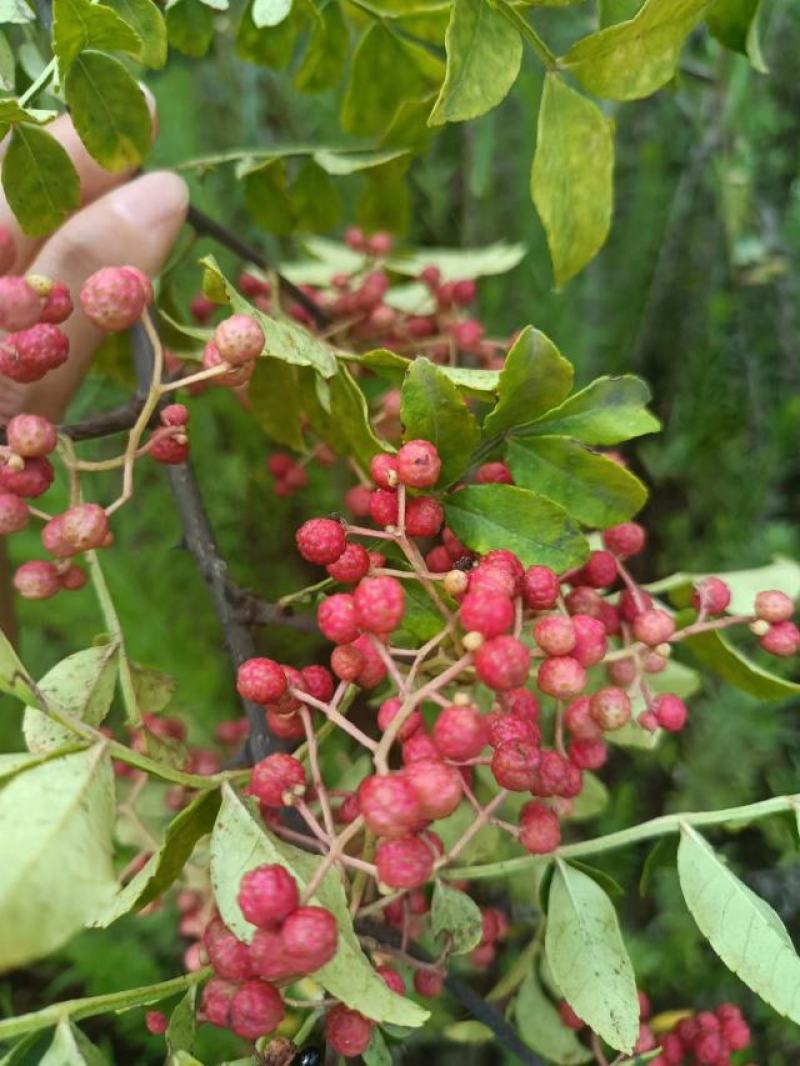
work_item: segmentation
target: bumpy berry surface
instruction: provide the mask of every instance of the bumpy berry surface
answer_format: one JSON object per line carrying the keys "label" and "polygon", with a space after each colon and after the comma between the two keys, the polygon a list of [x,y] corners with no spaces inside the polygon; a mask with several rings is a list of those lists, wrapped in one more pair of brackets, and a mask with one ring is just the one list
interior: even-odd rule
{"label": "bumpy berry surface", "polygon": [[586,685],[586,676],[584,667],[576,658],[569,656],[556,656],[544,660],[539,667],[537,674],[537,685],[541,691],[557,699],[570,699],[580,694]]}
{"label": "bumpy berry surface", "polygon": [[326,565],[336,562],[343,553],[346,547],[345,531],[340,523],[331,519],[317,518],[306,522],[297,530],[296,541],[299,552],[307,561],[321,565]]}
{"label": "bumpy berry surface", "polygon": [[326,1041],[337,1054],[352,1058],[364,1054],[370,1042],[374,1023],[359,1013],[339,1004],[327,1012],[324,1026]]}
{"label": "bumpy berry surface", "polygon": [[412,440],[402,446],[396,456],[396,467],[399,480],[404,484],[412,488],[421,489],[433,487],[438,480],[441,469],[441,461],[435,447],[431,442],[423,440]]}
{"label": "bumpy berry surface", "polygon": [[478,757],[488,742],[489,732],[485,719],[474,706],[452,705],[441,710],[434,724],[432,734],[434,743],[443,757],[458,762],[466,761]]}
{"label": "bumpy berry surface", "polygon": [[590,715],[602,731],[612,731],[620,728],[630,719],[631,709],[631,699],[623,689],[610,686],[600,689],[594,693],[590,700]]}
{"label": "bumpy berry surface", "polygon": [[209,923],[203,935],[203,942],[211,964],[217,975],[227,980],[236,981],[246,980],[251,974],[248,946],[237,938],[224,924],[221,919],[216,918]]}
{"label": "bumpy berry surface", "polygon": [[376,849],[375,858],[379,881],[390,888],[401,889],[412,889],[425,884],[432,874],[434,859],[431,849],[418,837],[410,836],[402,836],[394,839],[381,841]]}
{"label": "bumpy berry surface", "polygon": [[356,639],[360,632],[356,609],[356,603],[353,595],[346,593],[337,593],[328,597],[319,604],[317,611],[317,622],[321,632],[329,640],[338,644],[348,644]]}
{"label": "bumpy berry surface", "polygon": [[603,534],[603,541],[607,549],[616,556],[622,559],[638,554],[643,550],[646,542],[646,533],[642,526],[634,522],[628,522],[606,529]]}
{"label": "bumpy berry surface", "polygon": [[564,615],[552,615],[538,620],[533,627],[533,635],[536,642],[545,654],[551,656],[564,656],[570,654],[574,648],[577,639],[574,625],[571,619]]}
{"label": "bumpy berry surface", "polygon": [[32,414],[19,414],[10,419],[6,427],[6,437],[8,446],[17,454],[26,458],[46,456],[54,450],[57,440],[57,435],[55,427],[50,421],[38,415]]}
{"label": "bumpy berry surface", "polygon": [[235,992],[230,1003],[229,1019],[230,1028],[239,1036],[247,1040],[255,1040],[275,1030],[283,1018],[285,1010],[282,998],[274,987],[260,980],[250,980],[241,985]]}
{"label": "bumpy berry surface", "polygon": [[439,532],[444,520],[444,510],[440,502],[432,497],[407,498],[405,512],[405,532],[411,537],[435,537]]}
{"label": "bumpy berry surface", "polygon": [[58,572],[54,564],[49,562],[34,560],[23,564],[16,570],[13,581],[14,586],[23,598],[35,600],[47,599],[57,594],[61,587]]}
{"label": "bumpy berry surface", "polygon": [[515,617],[514,606],[511,600],[503,594],[489,592],[485,593],[471,592],[464,597],[459,610],[459,618],[465,631],[477,631],[488,639],[506,633],[513,626]]}
{"label": "bumpy berry surface", "polygon": [[286,868],[277,864],[267,864],[255,868],[244,875],[240,883],[237,901],[245,919],[257,926],[270,926],[283,921],[298,908],[299,898],[296,882]]}
{"label": "bumpy berry surface", "polygon": [[69,350],[69,340],[58,326],[45,323],[39,323],[19,332],[11,333],[0,342],[0,373],[19,383],[30,383],[40,380],[49,372],[67,361]]}
{"label": "bumpy berry surface", "polygon": [[[434,758],[421,758],[407,762],[403,771],[403,775],[413,789],[420,807],[421,817],[427,820],[435,820],[446,817],[456,809],[464,796],[462,779],[457,769],[438,760],[438,752],[431,740],[427,753],[428,757],[432,748]],[[409,744],[419,736],[428,740],[424,733],[418,733],[405,743]],[[405,761],[406,751],[404,746],[403,756]]]}
{"label": "bumpy berry surface", "polygon": [[474,658],[476,672],[481,681],[495,691],[505,691],[522,686],[527,678],[530,667],[530,649],[520,641],[510,636],[499,636],[485,642],[475,653]]}
{"label": "bumpy berry surface", "polygon": [[405,594],[401,583],[395,578],[387,576],[377,576],[363,579],[355,589],[354,596],[356,618],[361,628],[375,634],[388,634],[400,624],[404,613]]}
{"label": "bumpy berry surface", "polygon": [[276,753],[266,757],[254,766],[251,774],[250,789],[260,802],[269,807],[280,807],[285,805],[285,796],[300,795],[304,793],[306,784],[304,768],[298,760],[288,754]]}
{"label": "bumpy berry surface", "polygon": [[39,320],[41,305],[39,296],[23,277],[13,276],[0,277],[0,328],[11,333],[31,327]]}
{"label": "bumpy berry surface", "polygon": [[122,267],[103,267],[85,281],[80,291],[80,302],[84,313],[95,326],[108,332],[119,332],[129,328],[140,318],[147,303],[147,293],[136,271]]}
{"label": "bumpy berry surface", "polygon": [[758,618],[771,623],[781,622],[791,619],[795,609],[793,600],[783,592],[776,590],[765,590],[758,593],[755,599],[755,613]]}
{"label": "bumpy berry surface", "polygon": [[519,840],[523,847],[532,854],[548,854],[557,848],[561,839],[560,823],[556,814],[549,806],[539,802],[530,802],[521,809],[519,820]]}
{"label": "bumpy berry surface", "polygon": [[326,568],[329,575],[336,581],[346,584],[355,584],[368,574],[370,567],[369,552],[360,544],[353,542],[347,544],[344,551],[335,562],[328,564]]}
{"label": "bumpy berry surface", "polygon": [[0,535],[6,535],[21,531],[27,526],[30,515],[28,507],[22,497],[9,493],[0,493]]}
{"label": "bumpy berry surface", "polygon": [[358,796],[360,811],[371,831],[379,836],[401,836],[419,824],[421,817],[420,803],[415,790],[405,774],[373,775],[364,779],[358,789]]}
{"label": "bumpy berry surface", "polygon": [[261,704],[272,704],[280,700],[287,690],[287,678],[283,669],[276,661],[261,657],[248,660],[240,665],[237,672],[237,690],[243,699]]}
{"label": "bumpy berry surface", "polygon": [[259,356],[264,347],[265,339],[262,328],[255,319],[247,315],[235,314],[219,323],[214,331],[213,340],[222,358],[234,367],[250,362]]}

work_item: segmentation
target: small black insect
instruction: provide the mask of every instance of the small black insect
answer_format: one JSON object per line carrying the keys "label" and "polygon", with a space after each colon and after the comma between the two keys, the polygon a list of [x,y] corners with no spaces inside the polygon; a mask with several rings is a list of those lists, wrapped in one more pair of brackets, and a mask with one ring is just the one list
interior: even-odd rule
{"label": "small black insect", "polygon": [[323,1051],[319,1048],[311,1046],[305,1046],[299,1053],[296,1059],[296,1066],[321,1066],[323,1059]]}
{"label": "small black insect", "polygon": [[472,557],[464,555],[453,563],[453,569],[469,572],[475,565],[475,561]]}

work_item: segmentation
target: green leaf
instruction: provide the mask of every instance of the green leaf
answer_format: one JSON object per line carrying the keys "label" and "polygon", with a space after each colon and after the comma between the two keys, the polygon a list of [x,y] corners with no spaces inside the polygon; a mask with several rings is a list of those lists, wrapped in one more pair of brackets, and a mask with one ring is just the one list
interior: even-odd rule
{"label": "green leaf", "polygon": [[328,173],[333,176],[344,176],[379,167],[408,155],[407,151],[400,149],[388,149],[377,151],[347,152],[321,149],[314,152],[313,157],[314,161]]}
{"label": "green leaf", "polygon": [[252,22],[257,28],[272,27],[281,23],[290,13],[292,6],[292,0],[254,0],[251,11]]}
{"label": "green leaf", "polygon": [[107,1061],[101,1052],[78,1030],[65,1018],[57,1025],[52,1043],[44,1055],[39,1061],[39,1066],[106,1066]]}
{"label": "green leaf", "polygon": [[141,51],[143,42],[136,30],[109,6],[93,3],[89,0],[53,0],[52,8],[53,18],[53,51],[58,60],[61,77],[65,76],[78,54],[86,49],[121,51],[136,55]]}
{"label": "green leaf", "polygon": [[208,789],[198,794],[168,825],[161,845],[144,866],[124,887],[118,887],[116,893],[105,908],[95,916],[90,925],[105,928],[120,917],[134,910],[138,910],[162,895],[178,877],[189,859],[198,841],[212,830],[220,805],[220,793],[214,789]]}
{"label": "green leaf", "polygon": [[3,917],[3,936],[0,940],[0,970],[11,968],[41,957],[57,949],[107,904],[115,889],[111,855],[111,841],[115,814],[113,774],[105,746],[99,746],[49,761],[11,780],[0,793],[0,913]]}
{"label": "green leaf", "polygon": [[298,366],[312,367],[326,379],[338,374],[339,367],[332,348],[326,343],[291,321],[273,319],[249,303],[223,275],[214,257],[210,255],[199,261],[215,281],[223,286],[228,302],[234,312],[249,315],[258,321],[265,335],[265,347],[261,357],[275,358]]}
{"label": "green leaf", "polygon": [[421,643],[428,641],[442,629],[443,621],[441,615],[433,605],[425,589],[416,582],[408,581],[405,588],[405,602],[404,613],[400,628],[403,632],[407,633]]}
{"label": "green leaf", "polygon": [[2,182],[7,201],[25,233],[32,237],[45,236],[62,224],[68,215],[80,205],[80,188],[78,175],[68,153],[54,137],[36,126],[22,123],[15,126],[2,166]]}
{"label": "green leaf", "polygon": [[583,821],[591,819],[600,814],[608,805],[610,796],[607,787],[597,776],[590,772],[584,772],[582,791],[575,799],[570,810],[565,819],[571,821]]}
{"label": "green leaf", "polygon": [[603,29],[609,26],[632,19],[642,6],[643,0],[599,0],[599,27]]}
{"label": "green leaf", "polygon": [[252,412],[259,424],[271,439],[296,451],[303,451],[305,447],[301,428],[302,412],[298,391],[297,372],[295,367],[275,359],[257,360],[254,373],[249,385],[248,392]]}
{"label": "green leaf", "polygon": [[[47,705],[57,713],[60,709],[94,727],[100,725],[109,711],[114,693],[118,669],[117,646],[112,644],[88,649],[71,655],[54,666],[39,682],[39,691],[44,695]],[[35,754],[45,754],[75,743],[76,737],[74,732],[34,705],[30,705],[24,710],[23,729],[28,749]]]}
{"label": "green leaf", "polygon": [[324,384],[319,377],[312,377],[307,370],[300,374],[300,391],[304,410],[314,431],[325,440],[337,454],[354,457],[363,467],[368,468],[372,456],[386,447],[377,437],[371,427],[366,399],[358,384],[346,368],[342,365],[338,374],[328,382],[327,410],[320,399],[319,385]]}
{"label": "green leaf", "polygon": [[169,44],[178,51],[193,58],[200,58],[208,52],[214,37],[214,11],[198,0],[179,0],[166,11],[166,25]]}
{"label": "green leaf", "polygon": [[196,1006],[197,986],[192,986],[173,1009],[165,1035],[170,1052],[183,1051],[191,1051],[194,1043],[196,1030]]}
{"label": "green leaf", "polygon": [[614,377],[602,376],[546,414],[519,428],[518,435],[563,435],[573,437],[590,445],[612,445],[639,436],[660,430],[660,422],[645,408],[651,397],[650,390],[640,378],[630,375]]}
{"label": "green leaf", "polygon": [[[465,394],[488,402],[497,391],[500,375],[498,371],[446,366],[438,366],[439,372],[457,385]],[[361,355],[351,356],[353,362],[366,366],[396,385],[400,385],[412,361],[387,349],[376,349]]]}
{"label": "green leaf", "polygon": [[480,438],[480,430],[477,421],[456,386],[426,358],[420,356],[411,363],[402,386],[401,413],[405,439],[424,439],[434,443],[442,460],[440,483],[444,485],[456,480],[468,466],[473,452]]}
{"label": "green leaf", "polygon": [[648,853],[643,864],[639,885],[639,895],[644,898],[648,893],[654,876],[657,870],[667,867],[672,868],[676,863],[678,840],[675,835],[665,835],[658,840]]}
{"label": "green leaf", "polygon": [[437,266],[443,281],[455,281],[508,273],[519,264],[527,252],[526,245],[498,242],[481,248],[448,249],[428,248],[409,254],[395,254],[388,261],[389,268],[396,273],[417,277],[426,266]]}
{"label": "green leaf", "polygon": [[69,753],[64,751],[59,751],[55,753],[47,752],[43,754],[21,753],[0,753],[0,781],[7,779],[42,763],[53,757]]}
{"label": "green leaf", "polygon": [[546,956],[556,981],[570,1005],[586,1024],[613,1048],[630,1053],[636,1043],[639,1027],[639,1009],[634,972],[622,939],[615,910],[607,896],[592,878],[558,860],[550,889],[545,940]]}
{"label": "green leaf", "polygon": [[333,182],[324,169],[310,158],[302,166],[291,187],[290,196],[296,228],[314,232],[324,232],[333,228],[340,219],[342,212],[342,200]]}
{"label": "green leaf", "polygon": [[392,1066],[393,1061],[391,1053],[379,1028],[374,1026],[370,1039],[370,1042],[362,1057],[367,1066]]}
{"label": "green leaf", "polygon": [[403,233],[408,229],[411,207],[411,200],[406,176],[410,162],[410,158],[399,158],[380,167],[372,168],[366,172],[361,196],[356,206],[356,221],[368,232],[384,229],[394,233]]}
{"label": "green leaf", "polygon": [[504,547],[516,553],[525,567],[535,564],[546,565],[559,572],[581,564],[588,556],[588,545],[577,526],[561,507],[525,489],[516,486],[495,484],[468,487],[453,494],[445,503],[447,525],[469,547],[478,552]]}
{"label": "green leaf", "polygon": [[[211,879],[218,908],[225,923],[237,936],[249,942],[256,930],[243,917],[236,901],[239,883],[244,873],[260,864],[277,862],[285,866],[295,878],[301,891],[311,879],[321,859],[281,841],[267,831],[227,784],[223,790],[223,802],[213,833],[211,847]],[[378,1022],[417,1027],[427,1019],[428,1012],[410,1001],[393,993],[376,973],[362,952],[354,931],[340,877],[336,871],[328,870],[313,900],[333,912],[339,927],[339,948],[333,960],[315,973],[314,979],[345,1004]]]}
{"label": "green leaf", "polygon": [[601,529],[628,520],[644,506],[648,493],[645,485],[624,467],[571,438],[559,436],[544,436],[522,440],[509,439],[507,460],[516,484],[539,493],[564,507],[566,511],[586,526]]}
{"label": "green leaf", "polygon": [[485,420],[483,430],[485,437],[490,438],[518,425],[527,423],[551,410],[567,397],[572,386],[574,375],[573,367],[546,335],[528,325],[521,333],[507,354],[498,382],[498,404]]}
{"label": "green leaf", "polygon": [[352,61],[349,79],[341,111],[341,125],[347,132],[369,136],[382,134],[389,125],[402,102],[422,95],[441,81],[442,65],[437,58],[420,46],[399,37],[385,22],[375,21],[367,28],[357,46]]}
{"label": "green leaf", "polygon": [[431,916],[432,930],[435,937],[449,936],[452,954],[467,954],[479,945],[483,934],[483,923],[480,909],[473,899],[465,893],[437,880],[434,886],[431,907]]}
{"label": "green leaf", "polygon": [[301,92],[320,92],[338,85],[349,48],[349,36],[347,26],[338,0],[328,0],[320,10],[318,19],[314,21],[308,45],[302,62],[294,76],[294,84]]}
{"label": "green leaf", "polygon": [[243,13],[237,30],[236,43],[236,51],[239,58],[264,66],[280,69],[284,69],[292,58],[297,40],[304,21],[303,12],[299,4],[293,5],[290,14],[278,26],[258,28],[253,21],[253,4],[252,0]]}
{"label": "green leaf", "polygon": [[34,20],[35,14],[31,7],[23,0],[0,0],[0,24],[23,24]]}
{"label": "green leaf", "polygon": [[158,714],[168,705],[176,689],[176,681],[170,674],[131,662],[129,664],[137,705],[142,713]]}
{"label": "green leaf", "polygon": [[454,0],[445,39],[447,58],[445,78],[429,120],[429,125],[439,125],[449,121],[461,121],[478,117],[498,105],[505,97],[518,76],[522,55],[522,42],[519,32],[486,0]]}
{"label": "green leaf", "polygon": [[514,1016],[521,1039],[536,1052],[559,1066],[578,1066],[593,1059],[592,1053],[579,1041],[575,1032],[564,1025],[556,1008],[544,993],[533,965],[531,965],[514,1002]]}
{"label": "green leaf", "polygon": [[9,694],[26,703],[37,703],[36,687],[4,632],[0,628],[0,691]]}
{"label": "green leaf", "polygon": [[758,19],[760,0],[714,0],[706,16],[706,23],[711,34],[727,48],[748,56],[753,67],[761,73],[767,73],[767,69],[761,50],[758,31]]}
{"label": "green leaf", "polygon": [[647,0],[633,19],[592,34],[576,42],[559,62],[577,78],[585,88],[598,96],[616,100],[631,100],[649,96],[671,79],[674,75],[684,42],[709,5],[710,0]]}
{"label": "green leaf", "polygon": [[537,141],[531,175],[531,196],[545,229],[556,283],[559,287],[582,270],[594,257],[605,242],[610,228],[613,209],[613,177],[614,151],[613,128],[596,104],[568,86],[558,74],[550,73],[546,78],[539,111]]}
{"label": "green leaf", "polygon": [[15,71],[16,63],[14,51],[12,49],[5,34],[0,33],[0,90],[7,92],[12,92],[15,85]]}
{"label": "green leaf", "polygon": [[0,134],[4,135],[13,123],[29,123],[33,125],[41,125],[53,120],[58,112],[30,108],[21,105],[17,99],[11,98],[0,99]]}
{"label": "green leaf", "polygon": [[269,232],[279,235],[287,235],[294,230],[296,222],[295,210],[287,190],[287,177],[284,159],[273,159],[259,164],[246,172],[243,176],[245,199],[249,211],[258,225]]}
{"label": "green leaf", "polygon": [[682,825],[678,855],[678,873],[682,892],[694,920],[717,954],[733,973],[780,1014],[800,1023],[800,961],[785,926],[775,911],[735,876],[700,835],[688,825]]}
{"label": "green leaf", "polygon": [[139,49],[134,55],[141,63],[150,68],[159,69],[165,65],[167,57],[167,34],[164,16],[152,0],[102,0],[104,5],[111,8],[127,23],[131,26],[139,37],[141,42]]}
{"label": "green leaf", "polygon": [[85,51],[76,57],[65,80],[65,95],[75,127],[89,154],[107,170],[116,171],[138,165],[145,157],[150,147],[152,130],[150,112],[142,89],[120,61],[101,52]]}
{"label": "green leaf", "polygon": [[712,631],[685,638],[682,643],[697,661],[712,670],[720,677],[737,688],[760,699],[769,700],[779,700],[798,695],[800,691],[800,684],[773,674],[750,660],[730,643],[722,633]]}
{"label": "green leaf", "polygon": [[480,1045],[495,1040],[494,1031],[487,1025],[475,1019],[469,1019],[453,1023],[446,1025],[442,1032],[445,1040],[457,1043],[471,1045]]}

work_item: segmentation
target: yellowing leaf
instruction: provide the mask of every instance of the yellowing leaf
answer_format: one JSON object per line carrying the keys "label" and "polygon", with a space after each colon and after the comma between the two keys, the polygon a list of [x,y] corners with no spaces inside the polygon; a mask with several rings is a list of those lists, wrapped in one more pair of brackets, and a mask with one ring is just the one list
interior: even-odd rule
{"label": "yellowing leaf", "polygon": [[531,177],[531,195],[546,232],[556,283],[562,285],[581,270],[597,253],[607,239],[613,208],[613,174],[614,150],[612,125],[593,102],[571,88],[556,74],[547,74],[539,112],[537,142]]}

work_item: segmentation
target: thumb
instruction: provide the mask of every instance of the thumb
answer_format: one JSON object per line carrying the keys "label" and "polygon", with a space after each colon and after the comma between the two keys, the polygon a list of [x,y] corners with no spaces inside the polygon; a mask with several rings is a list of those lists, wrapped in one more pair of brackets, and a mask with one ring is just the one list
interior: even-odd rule
{"label": "thumb", "polygon": [[69,220],[45,245],[31,266],[29,271],[63,281],[70,287],[76,309],[62,327],[71,342],[68,361],[38,382],[22,388],[12,401],[16,409],[41,414],[54,421],[59,420],[87,370],[93,354],[105,336],[83,314],[77,298],[84,280],[103,265],[132,265],[149,275],[157,274],[167,257],[185,220],[188,203],[188,192],[185,182],[173,172],[161,171],[146,174],[116,189],[90,204]]}

